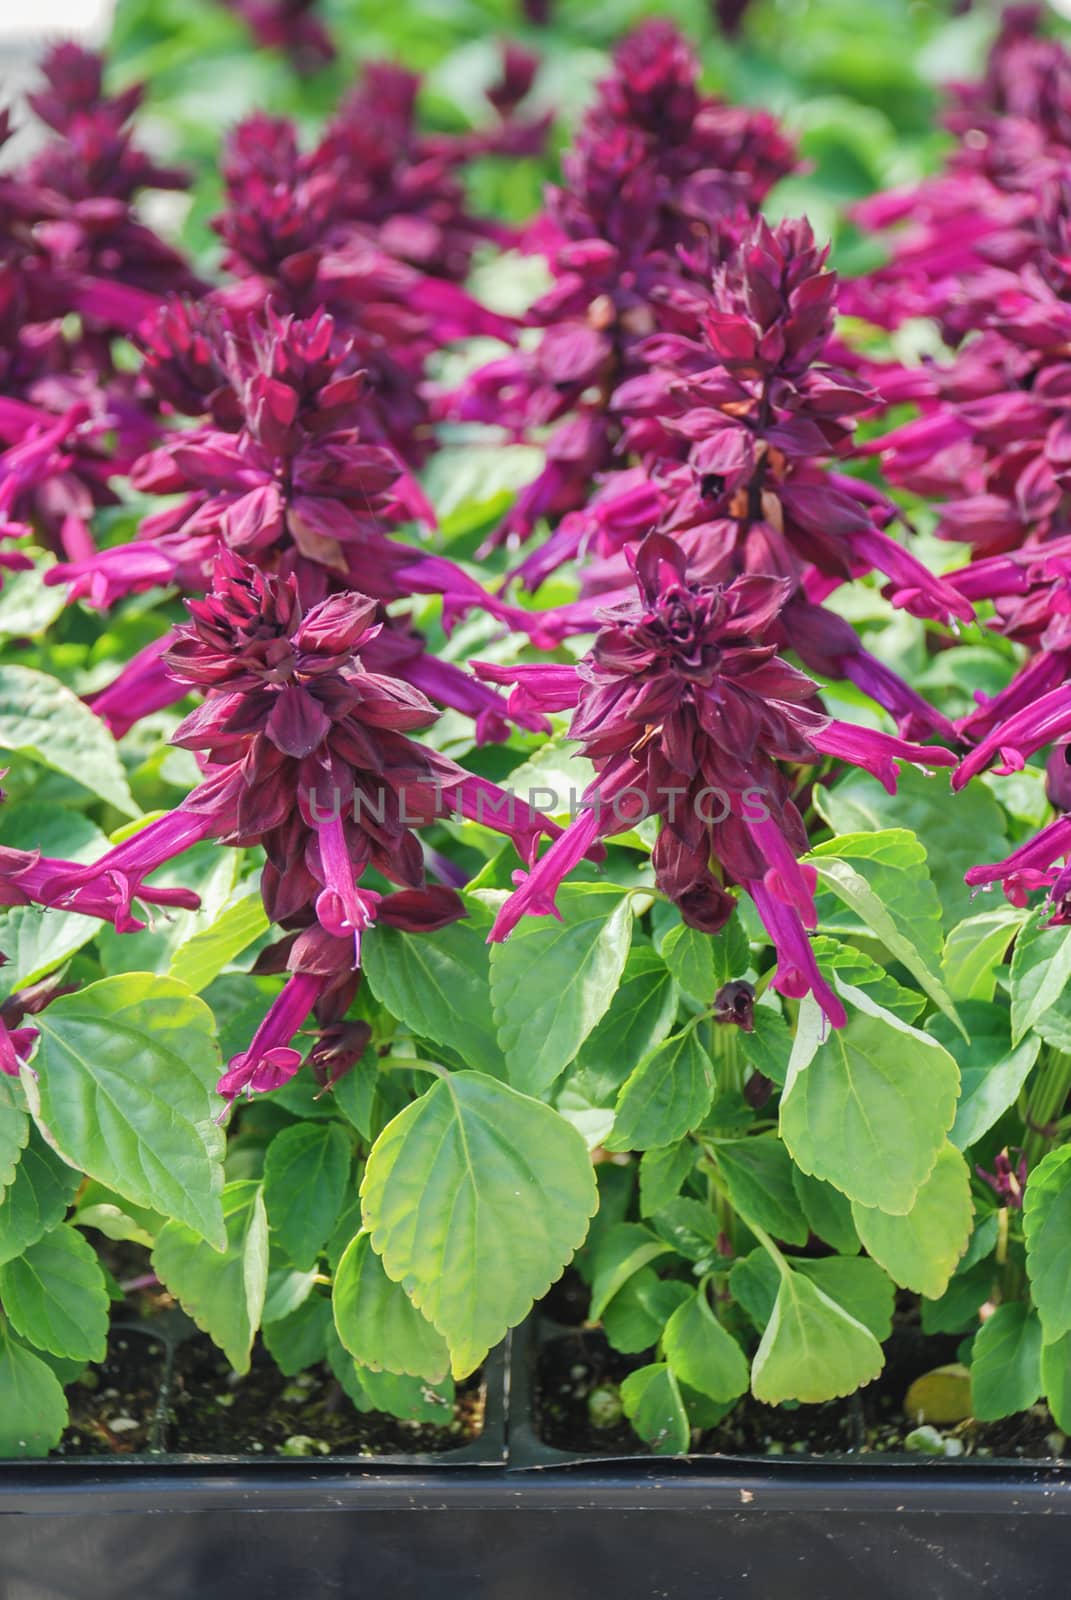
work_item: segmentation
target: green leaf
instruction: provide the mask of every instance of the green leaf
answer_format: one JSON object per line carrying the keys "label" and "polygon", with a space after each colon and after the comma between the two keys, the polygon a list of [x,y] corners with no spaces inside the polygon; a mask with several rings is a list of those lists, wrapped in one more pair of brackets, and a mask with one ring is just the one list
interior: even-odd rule
{"label": "green leaf", "polygon": [[812,938],[812,949],[819,966],[832,983],[839,980],[867,993],[875,1004],[910,1024],[914,1022],[926,1005],[925,999],[915,991],[903,987],[894,978],[862,951],[826,936]]}
{"label": "green leaf", "polygon": [[996,971],[1003,961],[1010,943],[1029,915],[1025,910],[1004,904],[989,910],[966,918],[951,928],[945,940],[942,958],[942,971],[949,993],[957,1003],[969,1001],[992,1001],[996,988]]}
{"label": "green leaf", "polygon": [[0,1073],[0,1202],[4,1192],[14,1181],[17,1165],[30,1136],[30,1120],[25,1105],[24,1093],[19,1082]]}
{"label": "green leaf", "polygon": [[264,1344],[284,1375],[293,1377],[322,1361],[327,1353],[327,1334],[332,1325],[331,1301],[322,1295],[312,1294],[286,1317],[275,1320],[265,1320],[263,1327]]}
{"label": "green leaf", "polygon": [[753,1013],[753,1031],[749,1034],[740,1034],[738,1045],[748,1062],[779,1087],[783,1087],[792,1050],[792,1035],[780,1011],[765,1004],[757,1004]]}
{"label": "green leaf", "polygon": [[685,1197],[680,1197],[669,1202],[651,1221],[660,1236],[678,1253],[697,1263],[719,1256],[720,1226],[712,1210],[701,1202]]}
{"label": "green leaf", "polygon": [[79,1186],[80,1174],[64,1162],[45,1142],[37,1128],[33,1127],[26,1147],[16,1168],[14,1181],[0,1199],[0,1264],[18,1256],[61,1221]]}
{"label": "green leaf", "polygon": [[330,1234],[342,1207],[349,1179],[352,1150],[350,1140],[341,1124],[332,1122],[306,1123],[286,1127],[270,1142],[264,1164],[264,1201],[272,1230],[295,1266],[302,1268],[311,1266]]}
{"label": "green leaf", "polygon": [[1056,1424],[1064,1432],[1071,1431],[1071,1331],[1052,1342],[1043,1343],[1041,1355],[1041,1371],[1042,1389]]}
{"label": "green leaf", "polygon": [[735,1260],[729,1274],[730,1289],[734,1301],[741,1307],[760,1333],[771,1320],[780,1284],[780,1273],[771,1255],[763,1247],[757,1247],[748,1254]]}
{"label": "green leaf", "polygon": [[193,993],[201,993],[233,960],[266,932],[269,925],[260,892],[257,890],[234,901],[219,914],[209,927],[197,933],[180,946],[171,958],[169,969],[170,975],[187,984]]}
{"label": "green leaf", "polygon": [[355,1237],[341,1258],[335,1276],[332,1300],[335,1325],[342,1344],[363,1367],[426,1379],[437,1383],[449,1373],[450,1354],[444,1339],[414,1306],[402,1286],[388,1277],[365,1232]]}
{"label": "green leaf", "polygon": [[1052,1343],[1071,1330],[1071,1144],[1051,1150],[1029,1175],[1024,1200],[1023,1217],[1028,1269],[1034,1302],[1039,1312],[1047,1343]]}
{"label": "green leaf", "polygon": [[931,1017],[925,1029],[944,1046],[959,1064],[961,1085],[955,1121],[949,1136],[954,1146],[965,1151],[993,1126],[1017,1098],[1038,1056],[1042,1040],[1033,1032],[1018,1045],[1012,1046],[1008,1012],[1004,1008],[984,1001],[961,1001],[960,1014],[969,1035],[969,1042],[942,1016]]}
{"label": "green leaf", "polygon": [[17,989],[29,986],[61,964],[101,932],[102,924],[98,918],[36,905],[14,906],[0,917],[0,945],[9,961],[0,971],[0,992],[5,996]]}
{"label": "green leaf", "polygon": [[[840,991],[851,1007],[846,1027],[829,1031],[809,1062],[794,1055],[780,1107],[781,1136],[803,1173],[826,1180],[863,1206],[877,1206],[889,1212],[906,1215],[931,1171],[954,1119],[960,1079],[954,1058],[935,1040],[880,1009],[863,992],[844,985]],[[817,1006],[807,998],[801,1004],[799,1037],[818,1037]]]}
{"label": "green leaf", "polygon": [[169,1221],[161,1231],[151,1258],[154,1271],[197,1324],[219,1346],[237,1373],[249,1371],[252,1344],[263,1313],[268,1273],[268,1223],[260,1184],[244,1180],[226,1185],[221,1201],[227,1241],[222,1253],[207,1249],[200,1235],[182,1222]]}
{"label": "green leaf", "polygon": [[47,674],[23,666],[0,666],[0,749],[37,761],[73,779],[129,817],[140,814],[131,794],[116,743],[105,724],[67,687]]}
{"label": "green leaf", "polygon": [[635,1431],[653,1454],[676,1455],[687,1453],[691,1435],[689,1423],[676,1378],[666,1363],[657,1363],[643,1367],[632,1373],[622,1382],[620,1391],[623,1408]]}
{"label": "green leaf", "polygon": [[748,1364],[739,1345],[718,1320],[710,1305],[703,1285],[670,1316],[663,1335],[662,1349],[670,1369],[680,1382],[716,1401],[731,1401],[747,1391],[749,1384]]}
{"label": "green leaf", "polygon": [[72,1220],[77,1226],[94,1228],[112,1240],[138,1243],[151,1249],[165,1219],[149,1209],[135,1206],[95,1180],[85,1179],[79,1187],[77,1208]]}
{"label": "green leaf", "polygon": [[778,1239],[801,1246],[807,1242],[809,1229],[799,1210],[792,1179],[792,1163],[783,1144],[772,1135],[718,1142],[715,1150],[718,1165],[728,1189],[732,1206],[746,1222],[755,1222]]}
{"label": "green leaf", "polygon": [[557,896],[560,918],[526,917],[506,942],[492,947],[490,961],[491,994],[495,1021],[511,1085],[534,1096],[547,1090],[573,1058],[610,1006],[624,970],[632,935],[632,901],[621,889],[608,885],[584,883],[564,886]]}
{"label": "green leaf", "polygon": [[977,840],[984,839],[993,859],[1001,859],[1009,846],[1003,812],[991,794],[982,785],[972,785],[953,797],[946,772],[928,775],[906,764],[900,769],[895,794],[890,795],[878,779],[861,769],[849,770],[832,787],[815,789],[816,806],[837,834],[908,829],[925,849],[929,870],[948,927],[955,924],[968,910],[971,896],[963,875],[978,860]]}
{"label": "green leaf", "polygon": [[628,1354],[639,1353],[655,1345],[663,1332],[667,1321],[677,1307],[689,1294],[688,1285],[675,1280],[660,1280],[653,1268],[647,1267],[634,1274],[616,1294],[605,1308],[601,1319],[607,1340],[618,1351]]}
{"label": "green leaf", "polygon": [[900,829],[874,833],[845,835],[818,846],[803,859],[817,870],[820,884],[837,895],[878,938],[894,958],[902,963],[939,1008],[956,1021],[956,1011],[939,975],[942,946],[941,910],[929,871],[925,849],[913,835]]}
{"label": "green leaf", "polygon": [[860,1238],[869,1255],[884,1267],[897,1283],[935,1300],[944,1293],[953,1272],[966,1247],[974,1224],[969,1171],[961,1154],[950,1142],[945,1144],[931,1173],[918,1192],[910,1211],[905,1215],[893,1215],[852,1202],[852,1216]]}
{"label": "green leaf", "polygon": [[683,992],[704,1006],[711,1006],[717,992],[726,982],[745,976],[750,963],[750,945],[736,916],[717,934],[704,933],[682,923],[671,929],[662,943],[661,957]]}
{"label": "green leaf", "polygon": [[673,1025],[678,1005],[677,987],[658,953],[649,945],[635,945],[630,951],[619,986],[606,1013],[583,1044],[577,1058],[578,1066],[597,1077],[599,1085],[610,1091],[616,1090],[643,1057],[666,1037]]}
{"label": "green leaf", "polygon": [[697,1149],[693,1141],[685,1139],[675,1144],[649,1149],[644,1152],[639,1163],[640,1211],[642,1216],[654,1215],[679,1194],[682,1184],[695,1165]]}
{"label": "green leaf", "polygon": [[215,842],[202,842],[183,852],[147,878],[155,886],[188,888],[199,896],[202,904],[197,910],[167,909],[153,912],[152,926],[133,933],[120,933],[110,925],[100,926],[98,941],[101,963],[107,975],[120,975],[132,971],[166,973],[178,953],[200,932],[210,928],[232,894],[239,865],[238,851],[220,848]]}
{"label": "green leaf", "polygon": [[462,1052],[465,1065],[497,1077],[504,1076],[504,1057],[497,1040],[491,1008],[490,952],[485,942],[489,921],[482,907],[471,907],[469,919],[431,933],[406,934],[380,924],[362,941],[362,968],[373,993],[391,1013],[419,1035]]}
{"label": "green leaf", "polygon": [[361,1190],[364,1221],[389,1277],[403,1286],[415,1305],[448,1341],[455,1377],[467,1376],[556,1279],[586,1236],[598,1198],[590,1160],[581,1136],[553,1110],[484,1075],[464,1072],[442,1078],[387,1125],[370,1153]]}
{"label": "green leaf", "polygon": [[1042,1392],[1042,1326],[1033,1310],[1020,1301],[1001,1304],[980,1327],[973,1341],[970,1370],[972,1410],[977,1421],[992,1421],[1024,1411],[1036,1402]]}
{"label": "green leaf", "polygon": [[794,1165],[792,1171],[793,1186],[798,1202],[811,1231],[843,1255],[857,1254],[860,1246],[851,1214],[851,1203],[843,1193],[829,1184],[806,1174]]}
{"label": "green leaf", "polygon": [[454,1383],[449,1377],[434,1386],[422,1379],[359,1367],[360,1381],[372,1408],[409,1421],[428,1423],[445,1428],[452,1420],[455,1402]]}
{"label": "green leaf", "polygon": [[1013,1043],[1018,1044],[1032,1027],[1044,1039],[1062,1051],[1071,1051],[1071,998],[1067,995],[1071,978],[1071,928],[1065,926],[1045,927],[1051,911],[1044,903],[1035,910],[1017,936],[1011,964],[1011,1031]]}
{"label": "green leaf", "polygon": [[39,1239],[20,1256],[0,1267],[0,1298],[12,1327],[29,1343],[51,1354],[82,1362],[103,1360],[106,1353],[109,1316],[109,1296],[95,1251],[76,1229],[62,1224]]}
{"label": "green leaf", "polygon": [[626,1080],[618,1096],[614,1127],[605,1144],[610,1150],[646,1149],[673,1143],[701,1123],[711,1106],[714,1089],[714,1071],[709,1057],[692,1026],[657,1046],[641,1061]]}
{"label": "green leaf", "polygon": [[870,1331],[879,1344],[888,1338],[891,1331],[895,1302],[895,1287],[887,1273],[875,1262],[859,1256],[834,1256],[814,1259],[798,1258],[792,1264],[812,1280],[824,1294]]}
{"label": "green leaf", "polygon": [[608,1229],[600,1237],[593,1251],[590,1317],[598,1321],[608,1305],[633,1275],[659,1257],[671,1253],[671,1247],[640,1224],[622,1222]]}
{"label": "green leaf", "polygon": [[805,1275],[785,1269],[782,1273],[775,1305],[752,1364],[751,1387],[756,1398],[770,1405],[790,1400],[813,1404],[848,1395],[878,1376],[884,1363],[881,1347],[871,1331],[841,1307]]}
{"label": "green leaf", "polygon": [[24,1078],[31,1109],[64,1159],[132,1201],[188,1224],[219,1248],[224,1238],[220,1208],[223,1138],[213,1119],[220,1102],[212,1092],[220,1069],[213,1017],[207,1006],[178,981],[142,973],[105,979],[55,1001],[35,1020],[41,1036],[33,1072]]}
{"label": "green leaf", "polygon": [[46,1362],[21,1345],[14,1336],[5,1318],[0,1313],[0,1459],[44,1457],[59,1442],[68,1420],[68,1409],[62,1386]]}

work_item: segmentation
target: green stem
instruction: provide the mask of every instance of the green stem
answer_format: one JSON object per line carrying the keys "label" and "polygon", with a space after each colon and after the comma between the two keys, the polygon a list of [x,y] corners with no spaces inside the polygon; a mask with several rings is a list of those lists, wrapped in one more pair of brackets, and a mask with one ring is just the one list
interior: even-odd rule
{"label": "green stem", "polygon": [[709,1026],[708,1048],[715,1066],[717,1089],[720,1094],[742,1093],[744,1068],[739,1045],[739,1031],[735,1025],[712,1022]]}
{"label": "green stem", "polygon": [[1071,1056],[1054,1049],[1048,1049],[1032,1081],[1026,1107],[1027,1130],[1024,1138],[1023,1151],[1029,1171],[1045,1154],[1053,1143],[1058,1133],[1057,1120],[1063,1112],[1071,1089]]}

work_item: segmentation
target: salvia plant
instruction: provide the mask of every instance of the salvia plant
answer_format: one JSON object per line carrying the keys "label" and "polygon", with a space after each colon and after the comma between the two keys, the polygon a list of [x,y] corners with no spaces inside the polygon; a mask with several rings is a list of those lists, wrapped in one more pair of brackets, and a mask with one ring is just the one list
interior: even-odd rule
{"label": "salvia plant", "polygon": [[[1071,1432],[1071,507],[1071,54],[1022,6],[1007,13],[981,79],[948,91],[942,171],[862,202],[852,218],[882,264],[842,282],[809,222],[767,206],[802,158],[775,117],[706,92],[693,47],[669,21],[647,21],[622,42],[571,135],[539,214],[520,226],[481,208],[494,164],[539,160],[549,131],[534,54],[507,45],[481,120],[439,132],[422,115],[418,75],[374,61],[317,131],[264,112],[235,125],[222,152],[217,260],[195,262],[151,224],[145,195],[190,186],[139,134],[139,88],[110,93],[102,61],[75,45],[53,49],[32,102],[40,137],[0,174],[0,743],[5,771],[0,876],[0,1456],[45,1454],[64,1433],[67,1384],[106,1353],[116,1245],[149,1251],[147,1269],[243,1374],[258,1338],[286,1375],[324,1362],[357,1408],[448,1422],[455,1389],[571,1266],[607,1339],[632,1365],[620,1402],[649,1449],[681,1454],[746,1396],[769,1407],[848,1397],[880,1376],[894,1325],[958,1337],[964,1416],[991,1422],[1046,1402],[1058,1428]],[[314,73],[335,49],[312,5],[234,0],[256,37]]]}

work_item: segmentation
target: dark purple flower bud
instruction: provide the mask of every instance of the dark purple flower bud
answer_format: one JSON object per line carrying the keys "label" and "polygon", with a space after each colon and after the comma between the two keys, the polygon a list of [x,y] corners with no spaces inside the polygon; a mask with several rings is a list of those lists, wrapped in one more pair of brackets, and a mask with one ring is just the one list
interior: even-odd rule
{"label": "dark purple flower bud", "polygon": [[753,986],[745,980],[735,980],[721,987],[715,997],[714,1020],[719,1023],[735,1025],[748,1034],[754,1031],[753,1017],[755,994]]}

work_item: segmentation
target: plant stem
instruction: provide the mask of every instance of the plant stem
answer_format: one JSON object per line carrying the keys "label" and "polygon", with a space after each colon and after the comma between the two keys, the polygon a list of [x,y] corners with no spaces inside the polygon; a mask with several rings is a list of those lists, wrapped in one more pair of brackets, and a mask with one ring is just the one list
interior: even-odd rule
{"label": "plant stem", "polygon": [[1023,1147],[1028,1172],[1046,1154],[1058,1133],[1057,1120],[1063,1112],[1071,1089],[1071,1056],[1049,1047],[1032,1082],[1027,1102],[1026,1115],[1027,1127]]}
{"label": "plant stem", "polygon": [[732,1024],[722,1024],[712,1021],[708,1026],[708,1048],[715,1067],[718,1094],[742,1093],[744,1067],[739,1046],[739,1030]]}

